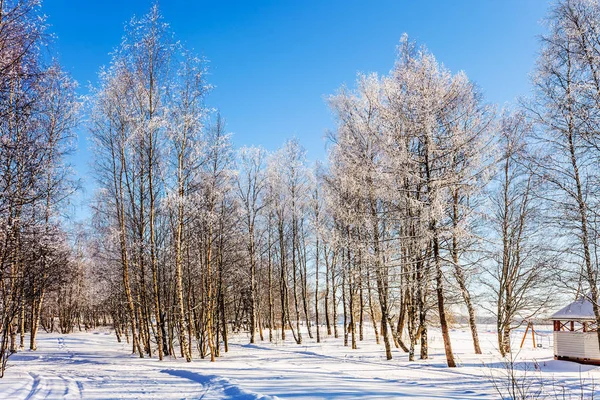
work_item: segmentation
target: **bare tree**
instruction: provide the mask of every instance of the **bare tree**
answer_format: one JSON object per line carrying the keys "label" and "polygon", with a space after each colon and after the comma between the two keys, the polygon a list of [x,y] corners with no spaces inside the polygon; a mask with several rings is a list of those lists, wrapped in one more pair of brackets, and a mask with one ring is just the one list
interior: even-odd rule
{"label": "bare tree", "polygon": [[492,211],[490,219],[494,228],[492,232],[488,232],[489,237],[498,239],[492,251],[492,264],[482,282],[491,290],[494,308],[489,310],[497,317],[497,333],[498,349],[503,357],[511,351],[511,332],[524,322],[533,317],[548,303],[550,296],[548,289],[550,264],[541,245],[540,202],[536,201],[535,192],[541,185],[534,173],[532,165],[527,163],[527,138],[531,132],[531,126],[523,113],[518,112],[511,114],[506,112],[500,122],[499,133],[499,146],[502,156],[498,166],[498,172],[494,183],[497,188],[492,198]]}

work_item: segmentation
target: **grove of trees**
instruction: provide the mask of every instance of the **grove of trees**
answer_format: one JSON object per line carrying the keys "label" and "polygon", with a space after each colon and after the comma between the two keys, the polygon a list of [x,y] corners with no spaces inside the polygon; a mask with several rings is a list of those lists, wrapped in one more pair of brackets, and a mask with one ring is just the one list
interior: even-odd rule
{"label": "grove of trees", "polygon": [[[440,328],[448,367],[457,366],[449,328],[459,322],[470,328],[474,353],[482,353],[477,325],[485,315],[496,321],[498,350],[504,356],[511,352],[510,333],[528,320],[545,316],[560,289],[569,298],[588,296],[600,325],[598,280],[600,119],[600,4],[593,0],[557,0],[548,16],[530,96],[502,110],[486,102],[482,90],[462,72],[455,73],[444,67],[428,50],[402,35],[392,69],[386,74],[359,74],[353,88],[342,87],[326,100],[337,125],[328,135],[328,160],[311,164],[298,139],[289,139],[274,153],[255,146],[235,148],[223,117],[205,102],[211,88],[205,61],[177,40],[155,5],[146,15],[131,20],[107,67],[100,69],[97,83],[85,99],[77,96],[77,85],[52,57],[51,42],[39,0],[4,0],[0,10],[0,377],[11,354],[25,348],[25,333],[30,333],[29,349],[35,350],[38,328],[64,332],[111,325],[118,341],[126,341],[139,357],[209,358],[214,361],[227,350],[231,333],[247,332],[249,342],[321,340],[329,335],[355,350],[370,331],[389,361],[397,348],[411,360],[428,358],[429,328]],[[95,191],[87,226],[69,224],[64,211],[77,187],[68,163],[77,128],[91,137]]]}

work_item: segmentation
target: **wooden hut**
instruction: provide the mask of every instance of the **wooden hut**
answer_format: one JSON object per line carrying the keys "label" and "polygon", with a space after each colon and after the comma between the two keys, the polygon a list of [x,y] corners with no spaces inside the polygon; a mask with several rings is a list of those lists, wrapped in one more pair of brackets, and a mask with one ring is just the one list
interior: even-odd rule
{"label": "wooden hut", "polygon": [[554,358],[558,360],[566,360],[580,363],[600,365],[600,347],[598,341],[596,319],[593,311],[592,304],[587,298],[581,298],[570,304],[552,315],[553,324],[554,348]]}

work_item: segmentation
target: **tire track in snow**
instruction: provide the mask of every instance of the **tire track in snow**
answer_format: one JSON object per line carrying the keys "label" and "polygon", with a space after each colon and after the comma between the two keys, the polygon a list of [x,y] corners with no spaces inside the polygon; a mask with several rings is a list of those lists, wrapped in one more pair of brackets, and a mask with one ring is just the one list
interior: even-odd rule
{"label": "tire track in snow", "polygon": [[41,379],[39,375],[32,373],[28,374],[32,377],[33,381],[32,387],[30,392],[25,399],[26,400],[30,400],[35,398],[35,396],[40,390]]}
{"label": "tire track in snow", "polygon": [[33,380],[33,384],[29,393],[26,397],[25,400],[42,399],[82,399],[82,392],[81,387],[73,378],[66,378],[60,375],[48,375],[43,376],[39,374],[30,372],[29,374]]}

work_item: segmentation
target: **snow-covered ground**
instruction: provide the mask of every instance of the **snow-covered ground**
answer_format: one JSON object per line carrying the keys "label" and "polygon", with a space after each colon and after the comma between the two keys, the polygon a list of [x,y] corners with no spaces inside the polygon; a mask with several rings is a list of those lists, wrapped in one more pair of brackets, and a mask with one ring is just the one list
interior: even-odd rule
{"label": "snow-covered ground", "polygon": [[[180,360],[141,359],[130,354],[130,346],[124,343],[118,344],[110,332],[77,333],[69,335],[40,334],[38,351],[22,351],[10,358],[6,376],[0,382],[0,398],[5,399],[121,399],[145,398],[168,399],[220,399],[224,398],[251,399],[287,398],[300,399],[335,398],[339,399],[356,398],[484,399],[500,397],[495,386],[502,388],[508,383],[505,365],[494,349],[495,333],[482,327],[480,334],[485,354],[479,356],[473,355],[469,332],[462,329],[452,330],[452,342],[460,367],[453,369],[446,368],[441,338],[434,329],[430,334],[430,360],[408,363],[407,355],[394,349],[394,360],[386,361],[382,345],[376,345],[370,336],[355,351],[343,346],[342,339],[326,338],[320,345],[307,337],[301,346],[291,341],[261,342],[250,346],[245,335],[234,336],[228,353],[213,363],[199,359],[190,363]],[[531,392],[543,385],[543,397],[554,398],[581,398],[583,383],[587,399],[600,383],[600,368],[553,360],[550,336],[538,336],[544,347],[533,349],[529,337],[524,349],[514,357],[519,376],[525,369]],[[517,348],[521,338],[517,332],[515,338]]]}

